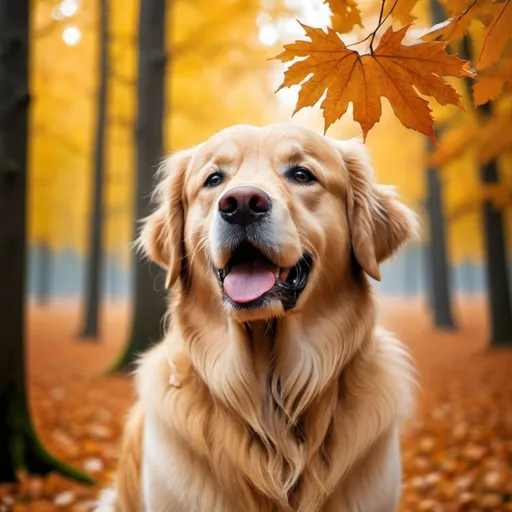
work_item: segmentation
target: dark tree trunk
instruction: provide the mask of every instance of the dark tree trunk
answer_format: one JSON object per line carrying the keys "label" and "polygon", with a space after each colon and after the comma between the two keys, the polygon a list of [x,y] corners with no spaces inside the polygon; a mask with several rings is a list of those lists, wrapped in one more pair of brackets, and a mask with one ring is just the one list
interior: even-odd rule
{"label": "dark tree trunk", "polygon": [[84,322],[81,335],[90,341],[98,337],[101,289],[102,250],[103,242],[103,203],[105,152],[106,113],[108,96],[108,68],[109,64],[108,51],[108,25],[109,21],[108,8],[108,0],[99,0],[100,17],[99,38],[99,82],[95,139],[95,149],[93,183],[91,198],[91,215],[85,284],[86,290],[84,304]]}
{"label": "dark tree trunk", "polygon": [[[432,312],[434,307],[432,276],[431,251],[430,242],[428,242],[424,245],[424,249],[422,252],[423,278],[423,288],[425,296],[426,304],[429,311]],[[427,213],[427,217],[429,215],[427,201],[424,201],[423,207]]]}
{"label": "dark tree trunk", "polygon": [[42,306],[47,305],[50,293],[51,273],[51,251],[46,243],[42,243],[37,246],[38,251],[37,252],[38,263],[36,269],[36,299],[38,305]]}
{"label": "dark tree trunk", "polygon": [[455,328],[452,311],[450,277],[447,257],[445,223],[443,209],[442,186],[437,169],[429,167],[427,171],[427,197],[426,204],[429,220],[429,234],[428,257],[429,267],[431,308],[436,326],[442,328]]}
{"label": "dark tree trunk", "polygon": [[[485,200],[482,207],[482,218],[484,234],[485,264],[488,293],[488,307],[490,318],[491,336],[491,345],[512,345],[512,311],[509,281],[506,238],[503,213],[488,200]],[[498,161],[494,160],[479,168],[480,181],[482,186],[498,184],[500,182]],[[463,41],[462,56],[468,60],[471,55],[470,38],[466,36]],[[493,111],[490,102],[478,107],[480,111],[488,118]],[[470,95],[472,83],[469,78],[465,83]]]}
{"label": "dark tree trunk", "polygon": [[[488,303],[490,316],[491,336],[491,344],[496,345],[512,345],[512,311],[509,282],[507,258],[507,247],[505,234],[504,219],[502,211],[494,206],[491,201],[485,200],[482,208],[484,235],[486,275],[488,290]],[[480,180],[483,186],[497,184],[500,180],[497,160],[493,160],[480,168]],[[488,115],[491,113],[491,104],[487,103],[479,108]]]}
{"label": "dark tree trunk", "polygon": [[[438,170],[429,166],[427,170],[427,192],[426,207],[429,219],[429,242],[427,248],[427,262],[429,266],[430,290],[429,305],[434,317],[434,323],[437,327],[451,329],[455,328],[452,310],[450,276],[446,244],[445,221],[443,210],[442,185],[438,174]],[[445,16],[441,4],[435,0],[430,0],[433,24],[443,21]]]}
{"label": "dark tree trunk", "polygon": [[17,469],[25,469],[32,473],[43,473],[53,470],[87,481],[92,482],[89,478],[64,465],[46,452],[36,434],[30,419],[27,395],[24,338],[25,283],[26,235],[27,145],[27,125],[29,98],[28,79],[29,1],[25,0],[0,0],[0,218],[10,220],[0,223],[0,319],[1,330],[0,350],[0,482],[15,481]]}
{"label": "dark tree trunk", "polygon": [[[165,48],[166,0],[144,0],[140,5],[139,28],[139,51],[137,101],[138,109],[135,135],[137,160],[137,184],[136,189],[135,230],[137,234],[140,220],[151,212],[150,197],[154,186],[152,169],[163,154],[163,134],[165,103],[165,76],[167,57]],[[134,311],[130,339],[125,352],[116,365],[116,370],[131,370],[134,358],[162,337],[163,327],[162,323],[166,309],[164,274],[156,265],[137,258],[134,269]]]}

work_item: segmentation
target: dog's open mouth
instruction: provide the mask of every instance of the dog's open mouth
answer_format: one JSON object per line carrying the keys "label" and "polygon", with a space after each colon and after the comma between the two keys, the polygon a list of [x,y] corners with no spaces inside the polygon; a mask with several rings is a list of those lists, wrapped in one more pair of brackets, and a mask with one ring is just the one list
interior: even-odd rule
{"label": "dog's open mouth", "polygon": [[312,261],[310,256],[306,254],[291,268],[282,268],[271,261],[260,251],[248,242],[244,242],[234,252],[225,268],[216,270],[218,277],[228,298],[236,304],[248,306],[270,294],[273,294],[284,302],[293,299],[294,304],[307,283]]}

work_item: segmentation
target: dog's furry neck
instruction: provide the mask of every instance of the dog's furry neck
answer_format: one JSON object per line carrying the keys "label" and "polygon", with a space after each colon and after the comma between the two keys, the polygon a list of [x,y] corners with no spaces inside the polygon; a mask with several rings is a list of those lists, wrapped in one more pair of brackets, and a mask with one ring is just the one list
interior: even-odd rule
{"label": "dog's furry neck", "polygon": [[257,491],[279,505],[279,510],[296,510],[294,503],[300,502],[301,487],[310,479],[325,478],[325,490],[337,483],[329,481],[327,469],[332,462],[328,453],[330,433],[343,389],[341,376],[355,358],[361,359],[372,350],[372,334],[375,323],[375,310],[373,297],[369,287],[360,290],[356,301],[352,293],[340,293],[322,304],[322,309],[313,304],[303,308],[299,314],[290,314],[270,322],[239,323],[223,315],[224,322],[219,322],[219,311],[205,309],[201,300],[176,300],[173,309],[173,324],[178,328],[195,371],[213,398],[212,410],[228,428],[233,429],[238,443],[243,443],[236,450],[246,450],[255,460],[244,468],[245,477]]}

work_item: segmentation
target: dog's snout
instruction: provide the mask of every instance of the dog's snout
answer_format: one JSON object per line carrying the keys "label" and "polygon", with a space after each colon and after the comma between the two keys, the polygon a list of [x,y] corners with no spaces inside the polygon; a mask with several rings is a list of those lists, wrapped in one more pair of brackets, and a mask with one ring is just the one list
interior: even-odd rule
{"label": "dog's snout", "polygon": [[227,222],[244,226],[253,223],[269,212],[272,205],[272,201],[269,195],[261,189],[253,186],[239,186],[227,191],[220,199],[218,205],[221,217]]}

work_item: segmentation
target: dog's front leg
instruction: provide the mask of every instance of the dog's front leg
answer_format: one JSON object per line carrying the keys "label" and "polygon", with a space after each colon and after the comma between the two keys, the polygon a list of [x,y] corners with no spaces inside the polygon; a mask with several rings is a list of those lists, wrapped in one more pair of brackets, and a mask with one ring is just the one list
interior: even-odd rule
{"label": "dog's front leg", "polygon": [[325,508],[325,512],[396,512],[399,503],[401,484],[401,467],[398,428],[394,426],[382,435],[349,475],[342,485],[334,494],[329,501],[329,505]]}

